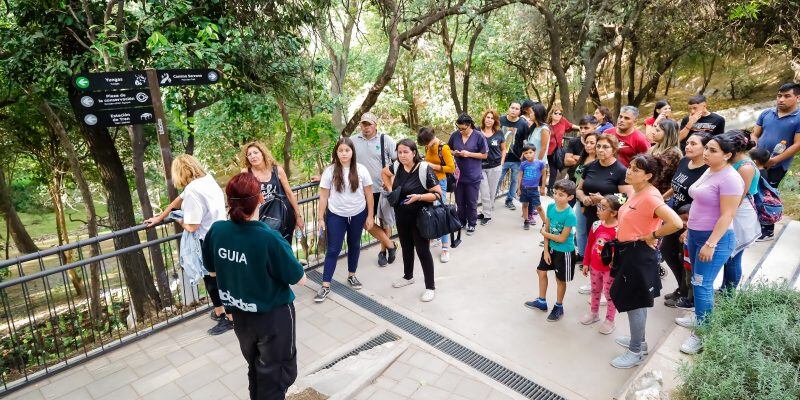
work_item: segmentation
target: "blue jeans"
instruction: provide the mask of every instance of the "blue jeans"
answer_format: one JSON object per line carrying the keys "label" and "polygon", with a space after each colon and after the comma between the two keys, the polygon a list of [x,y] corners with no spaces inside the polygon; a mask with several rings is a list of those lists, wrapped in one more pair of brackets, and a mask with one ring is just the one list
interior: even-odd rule
{"label": "blue jeans", "polygon": [[[443,197],[446,197],[447,191],[447,179],[446,177],[440,180],[439,181],[439,185],[441,186],[442,194]],[[442,235],[441,240],[442,246],[445,247],[445,245],[449,245],[449,240],[450,236],[451,235],[447,234],[443,236]],[[438,199],[437,202],[438,204]]]}
{"label": "blue jeans", "polygon": [[506,196],[506,203],[511,203],[516,194],[516,185],[520,168],[520,162],[506,161],[502,167],[501,173],[496,191],[498,193],[505,177],[506,172],[510,172],[510,183],[508,192]]}
{"label": "blue jeans", "polygon": [[687,245],[692,267],[692,284],[694,289],[695,307],[695,312],[698,324],[702,323],[705,318],[712,310],[714,299],[714,291],[713,287],[714,281],[725,263],[731,256],[736,244],[735,237],[733,230],[728,230],[720,239],[710,261],[700,261],[699,253],[713,231],[698,231],[689,229]]}
{"label": "blue jeans", "polygon": [[738,253],[729,258],[724,266],[722,290],[734,290],[737,288],[742,276],[742,260],[744,249]]}
{"label": "blue jeans", "polygon": [[586,219],[583,213],[582,209],[582,205],[579,201],[574,206],[574,212],[576,216],[577,225],[575,239],[576,237],[576,252],[580,255],[585,255],[585,249],[587,244],[589,227],[586,226]]}
{"label": "blue jeans", "polygon": [[323,278],[323,282],[331,282],[346,234],[348,250],[347,253],[348,271],[352,273],[356,272],[360,253],[360,241],[366,219],[368,214],[366,208],[362,212],[355,216],[351,217],[343,217],[335,214],[328,209],[325,216],[327,233],[327,249],[324,262]]}

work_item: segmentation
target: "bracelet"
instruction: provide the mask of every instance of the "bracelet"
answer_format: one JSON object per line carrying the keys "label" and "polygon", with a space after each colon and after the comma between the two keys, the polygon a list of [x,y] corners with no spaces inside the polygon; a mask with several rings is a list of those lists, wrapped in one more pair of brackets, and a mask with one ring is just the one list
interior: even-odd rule
{"label": "bracelet", "polygon": [[714,249],[718,246],[716,244],[712,245],[707,242],[703,245],[712,249]]}

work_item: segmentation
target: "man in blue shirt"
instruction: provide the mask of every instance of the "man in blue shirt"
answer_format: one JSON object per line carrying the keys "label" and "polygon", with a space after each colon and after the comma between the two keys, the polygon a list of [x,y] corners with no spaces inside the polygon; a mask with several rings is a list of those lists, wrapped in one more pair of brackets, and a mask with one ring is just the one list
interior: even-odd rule
{"label": "man in blue shirt", "polygon": [[[777,188],[787,172],[796,154],[800,149],[800,109],[798,109],[798,99],[800,95],[800,85],[793,83],[786,83],[779,88],[776,101],[776,107],[766,110],[759,116],[752,134],[753,139],[757,141],[757,147],[770,151],[771,157],[766,164],[765,178],[773,187]],[[773,239],[774,225],[762,226],[762,235],[757,241],[765,241]],[[776,147],[783,141],[786,149],[781,152],[776,152]]]}

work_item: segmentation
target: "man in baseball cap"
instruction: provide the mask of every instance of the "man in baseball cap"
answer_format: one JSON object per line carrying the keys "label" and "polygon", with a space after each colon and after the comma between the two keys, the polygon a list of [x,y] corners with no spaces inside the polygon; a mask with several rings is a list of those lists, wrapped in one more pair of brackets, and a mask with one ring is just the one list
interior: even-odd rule
{"label": "man in baseball cap", "polygon": [[359,126],[361,131],[351,137],[354,144],[358,162],[366,167],[373,179],[374,213],[377,220],[369,232],[374,238],[381,242],[381,250],[378,257],[378,265],[382,268],[395,261],[397,246],[391,239],[391,229],[395,222],[394,210],[381,194],[390,190],[383,187],[381,172],[384,167],[388,166],[397,159],[396,150],[396,145],[393,139],[387,135],[379,134],[377,130],[378,117],[369,111],[361,115]]}

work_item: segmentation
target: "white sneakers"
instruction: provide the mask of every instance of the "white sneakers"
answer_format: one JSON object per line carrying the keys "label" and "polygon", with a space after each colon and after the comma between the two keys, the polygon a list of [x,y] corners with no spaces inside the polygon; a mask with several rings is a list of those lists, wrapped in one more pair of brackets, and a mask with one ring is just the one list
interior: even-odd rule
{"label": "white sneakers", "polygon": [[702,339],[694,332],[681,344],[680,351],[686,354],[693,355],[698,353],[702,350],[703,346]]}
{"label": "white sneakers", "polygon": [[416,281],[413,278],[409,280],[408,280],[404,278],[401,278],[397,280],[391,285],[395,288],[401,288],[412,284]]}
{"label": "white sneakers", "polygon": [[696,315],[693,313],[687,316],[675,318],[675,323],[680,326],[690,329],[693,329],[697,327]]}
{"label": "white sneakers", "polygon": [[442,263],[446,263],[449,262],[450,258],[449,250],[447,250],[443,249],[440,254],[440,260]]}
{"label": "white sneakers", "polygon": [[579,287],[578,292],[580,294],[590,294],[591,292],[591,286],[590,284],[586,284]]}
{"label": "white sneakers", "polygon": [[[416,282],[413,278],[409,280],[401,278],[393,282],[392,286],[395,288],[400,288],[411,285]],[[423,302],[428,302],[432,301],[435,297],[435,290],[426,289],[421,296],[420,299]]]}

